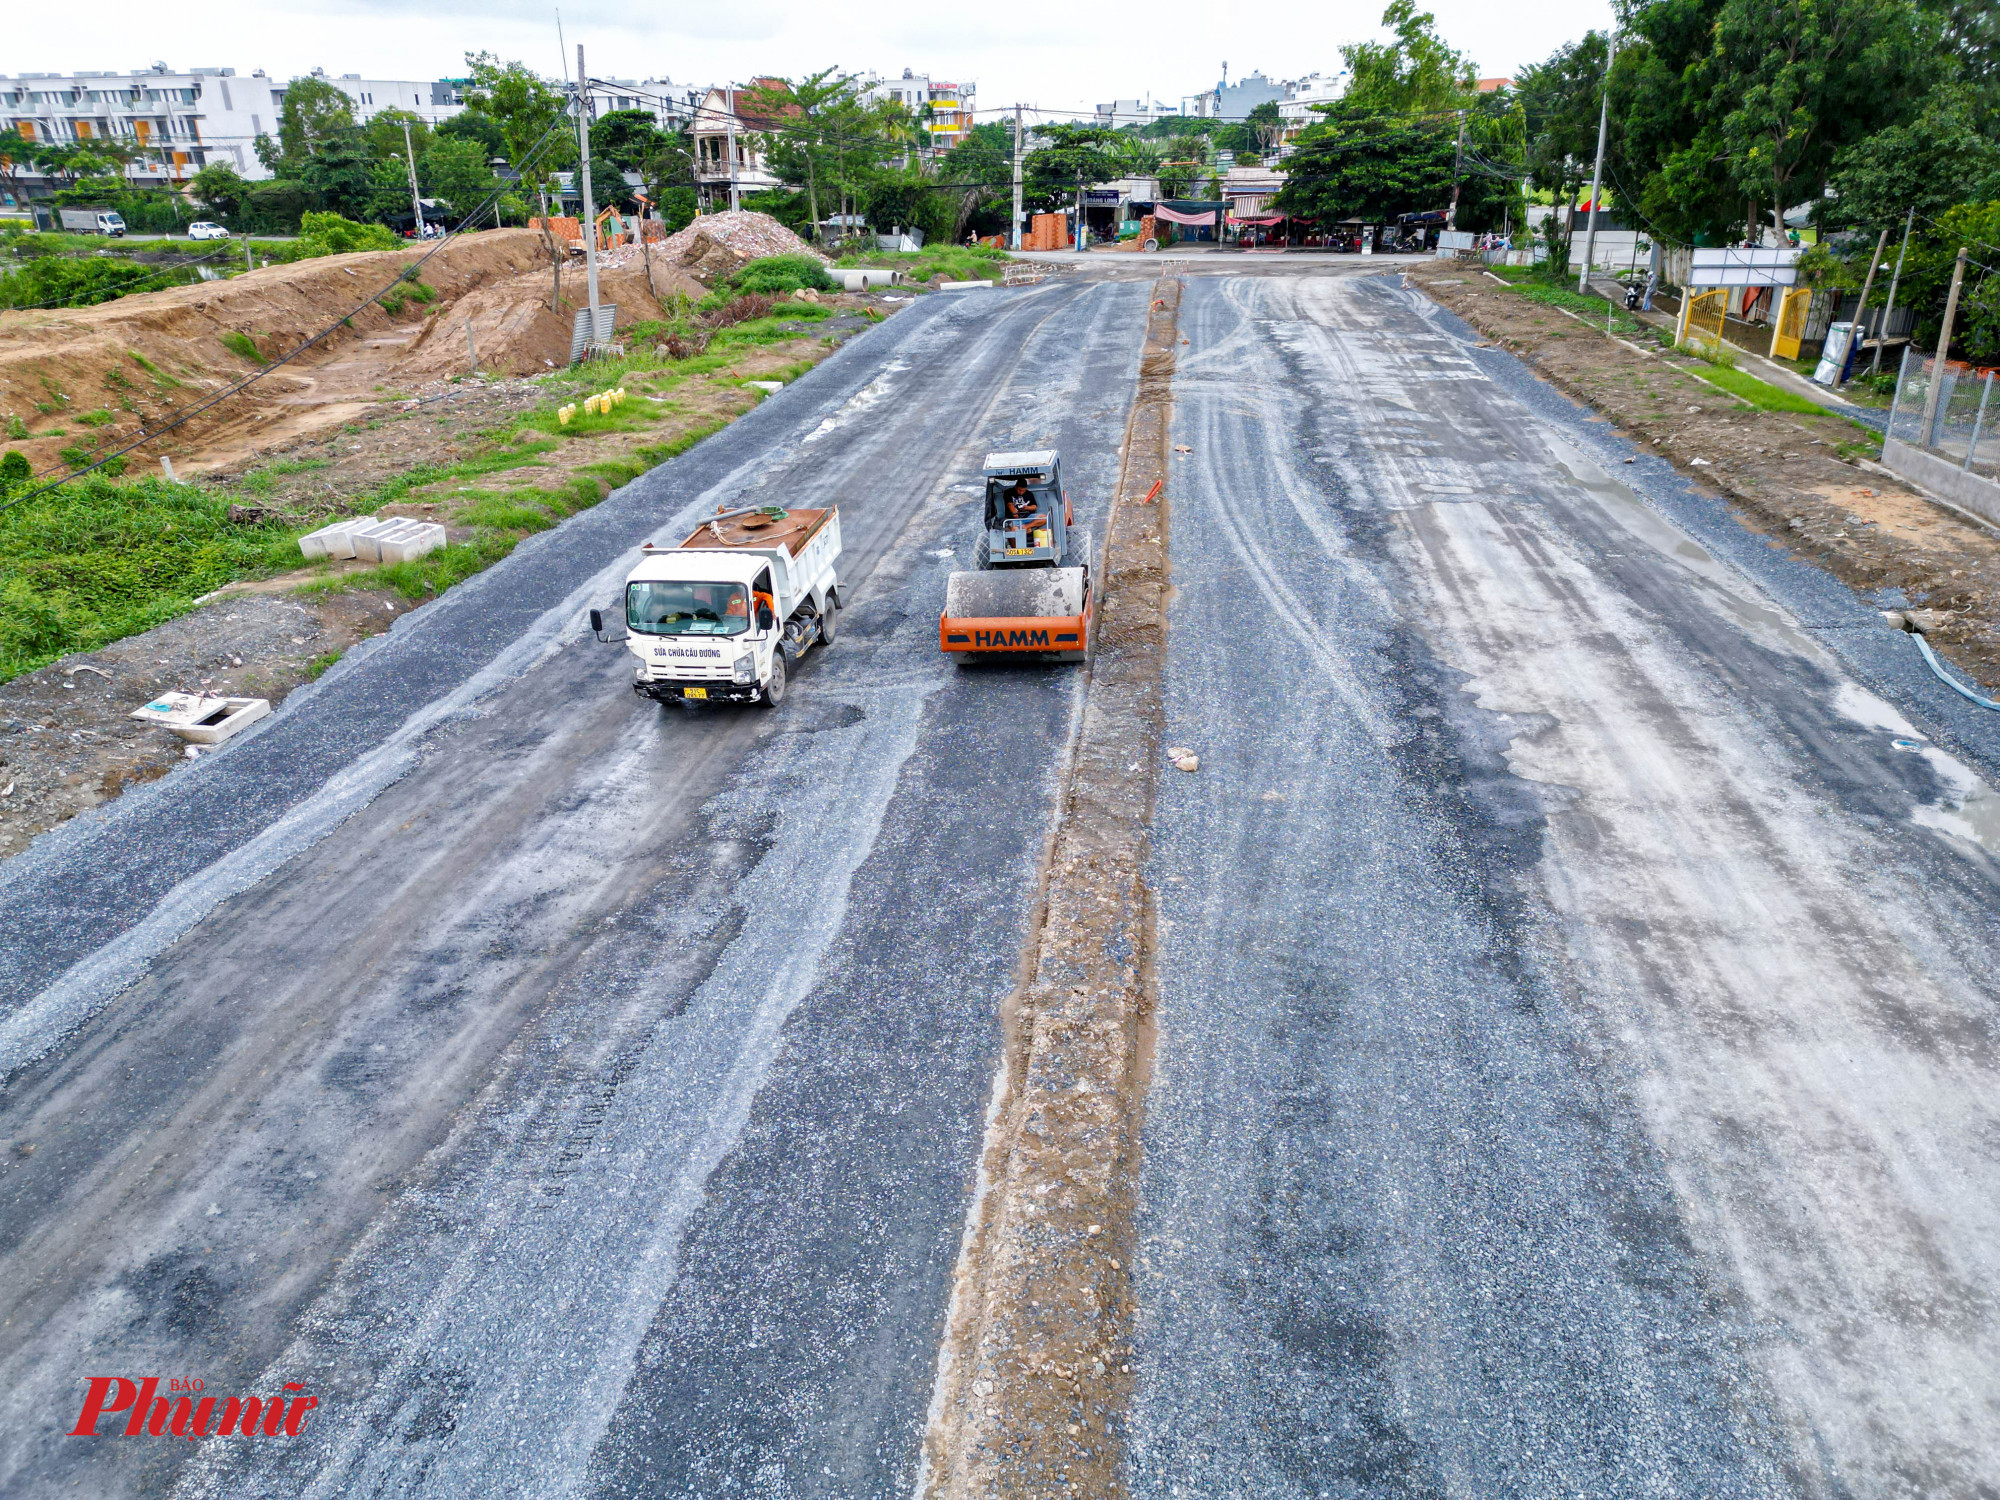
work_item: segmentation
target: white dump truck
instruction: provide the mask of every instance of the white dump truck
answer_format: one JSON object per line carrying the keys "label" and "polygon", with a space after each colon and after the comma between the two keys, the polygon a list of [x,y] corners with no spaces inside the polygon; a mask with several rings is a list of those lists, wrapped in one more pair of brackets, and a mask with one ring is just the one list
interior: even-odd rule
{"label": "white dump truck", "polygon": [[[842,546],[838,508],[789,510],[768,505],[722,511],[706,520],[678,547],[645,546],[643,558],[625,584],[626,643],[638,660],[633,691],[662,702],[686,700],[756,702],[773,708],[785,699],[789,667],[816,643],[833,644],[841,605],[837,565]],[[602,612],[590,611],[591,627],[603,639]]]}

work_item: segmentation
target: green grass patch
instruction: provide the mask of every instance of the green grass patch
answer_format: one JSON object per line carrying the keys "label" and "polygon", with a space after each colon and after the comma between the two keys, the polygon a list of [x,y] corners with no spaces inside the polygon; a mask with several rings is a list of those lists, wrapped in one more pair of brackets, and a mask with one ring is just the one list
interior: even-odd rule
{"label": "green grass patch", "polygon": [[1760,410],[1820,414],[1826,409],[1811,400],[1780,388],[1738,369],[1720,366],[1694,372],[1704,381],[1736,396]]}
{"label": "green grass patch", "polygon": [[305,668],[305,676],[307,681],[315,681],[340,660],[344,652],[334,651],[323,654],[312,659]]}
{"label": "green grass patch", "polygon": [[109,425],[116,421],[116,413],[106,409],[99,409],[78,414],[75,419],[87,427],[96,428]]}
{"label": "green grass patch", "polygon": [[1607,326],[1619,336],[1630,338],[1644,332],[1644,325],[1618,311],[1605,299],[1537,279],[1508,284],[1526,300],[1575,313],[1594,326]]}
{"label": "green grass patch", "polygon": [[241,357],[261,366],[268,363],[267,359],[263,356],[250,336],[240,331],[233,330],[221,336],[221,341],[227,349]]}
{"label": "green grass patch", "polygon": [[952,280],[999,279],[1010,257],[1005,251],[983,246],[972,247],[938,245],[915,252],[859,252],[843,256],[835,263],[843,267],[879,267],[901,269],[912,282],[925,283],[938,279]]}
{"label": "green grass patch", "polygon": [[128,350],[128,356],[151,376],[156,383],[165,389],[179,388],[183,383],[158,367],[145,356],[135,350]]}
{"label": "green grass patch", "polygon": [[681,435],[665,443],[643,447],[635,451],[651,465],[663,463],[687,451],[701,441],[728,425],[727,419],[718,419]]}
{"label": "green grass patch", "polygon": [[298,564],[294,532],[280,524],[236,525],[227,521],[228,497],[197,487],[150,478],[122,486],[93,475],[0,513],[0,682],[40,666],[68,652],[94,649],[187,612],[196,598],[243,576],[269,574]]}

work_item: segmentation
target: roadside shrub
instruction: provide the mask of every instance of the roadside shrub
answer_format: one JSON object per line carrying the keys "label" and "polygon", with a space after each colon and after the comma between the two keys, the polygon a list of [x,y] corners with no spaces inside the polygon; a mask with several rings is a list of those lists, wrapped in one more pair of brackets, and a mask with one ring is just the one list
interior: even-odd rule
{"label": "roadside shrub", "polygon": [[752,293],[770,296],[788,295],[796,290],[833,291],[838,289],[819,261],[811,256],[795,253],[761,258],[749,262],[724,282],[724,288],[739,293]]}
{"label": "roadside shrub", "polygon": [[32,475],[31,466],[25,455],[18,451],[9,449],[4,455],[0,455],[0,487],[12,487],[26,482]]}
{"label": "roadside shrub", "polygon": [[403,246],[393,232],[381,225],[359,223],[332,212],[306,212],[301,217],[299,237],[285,253],[286,260],[294,261],[346,253],[395,250]]}
{"label": "roadside shrub", "polygon": [[773,296],[751,293],[738,297],[704,314],[701,321],[712,329],[718,329],[754,319],[769,316],[777,301]]}
{"label": "roadside shrub", "polygon": [[0,307],[16,308],[88,306],[116,299],[130,291],[147,291],[198,280],[198,273],[193,267],[167,268],[143,265],[115,257],[74,258],[66,255],[41,254],[17,270],[0,274]]}

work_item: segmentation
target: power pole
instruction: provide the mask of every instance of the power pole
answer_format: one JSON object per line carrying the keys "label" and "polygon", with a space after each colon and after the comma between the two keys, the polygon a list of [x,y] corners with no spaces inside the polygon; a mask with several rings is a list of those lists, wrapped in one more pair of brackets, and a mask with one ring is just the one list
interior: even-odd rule
{"label": "power pole", "polygon": [[1945,370],[1956,310],[1968,257],[1968,247],[1962,246],[1956,258],[1926,397],[1920,440],[1923,446],[1931,446],[1935,438],[1935,429],[1945,376]]}
{"label": "power pole", "polygon": [[1467,111],[1461,109],[1455,154],[1452,193],[1447,218],[1447,230],[1456,230],[1456,213],[1460,198],[1462,164],[1467,124]]}
{"label": "power pole", "polygon": [[737,164],[736,117],[736,91],[733,87],[728,93],[729,104],[726,131],[729,176],[728,180],[730,211],[738,211],[740,206]]}
{"label": "power pole", "polygon": [[1892,277],[1871,367],[1871,376],[1879,373],[1884,342],[1887,336],[1888,321],[1894,310],[1900,275],[1903,266],[1914,217],[1913,205],[1906,215],[1906,224],[1896,265]]}
{"label": "power pole", "polygon": [[418,239],[423,238],[425,227],[415,165],[408,120],[403,120],[402,125],[406,149],[406,162],[413,206],[414,226]]}
{"label": "power pole", "polygon": [[1607,60],[1602,91],[1599,132],[1592,183],[1591,202],[1587,225],[1583,262],[1579,277],[1579,292],[1587,291],[1587,280],[1594,247],[1594,240],[1601,190],[1602,173],[1608,134],[1608,99],[1609,77],[1615,57],[1616,29],[1607,37]]}
{"label": "power pole", "polygon": [[[1887,230],[1885,226],[1880,232],[1857,306],[1854,329],[1850,333],[1850,349],[1858,352],[1858,343],[1854,342],[1860,338],[1865,328],[1865,312],[1867,299],[1885,249]],[[1836,376],[1835,389],[1844,384],[1847,368],[1854,362],[1851,358],[1844,362]]]}
{"label": "power pole", "polygon": [[1012,163],[1012,223],[1010,248],[1016,251],[1021,249],[1021,229],[1023,186],[1023,167],[1022,106],[1017,103],[1014,114],[1013,158]]}
{"label": "power pole", "polygon": [[599,281],[595,244],[595,221],[589,150],[589,88],[585,71],[583,44],[577,47],[578,65],[578,128],[580,151],[579,180],[583,211],[582,228],[586,259],[589,330],[588,345],[593,346],[598,342]]}

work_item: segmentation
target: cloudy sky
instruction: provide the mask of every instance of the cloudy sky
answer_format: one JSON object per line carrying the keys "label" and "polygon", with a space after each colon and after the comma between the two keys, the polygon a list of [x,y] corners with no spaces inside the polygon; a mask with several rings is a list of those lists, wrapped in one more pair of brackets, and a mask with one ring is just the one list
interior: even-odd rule
{"label": "cloudy sky", "polygon": [[[565,0],[560,19],[571,50],[582,41],[592,74],[700,83],[739,80],[760,72],[793,75],[828,65],[898,74],[905,68],[977,84],[982,111],[1024,103],[1067,113],[1115,98],[1179,98],[1214,84],[1226,61],[1231,80],[1257,70],[1279,79],[1338,70],[1340,44],[1378,36],[1382,0],[1266,0],[1145,0],[989,0],[985,3],[845,4],[832,0],[674,0],[665,6]],[[225,66],[287,78],[315,68],[380,78],[428,79],[461,73],[466,50],[489,50],[555,75],[560,68],[555,5],[539,0],[238,0],[162,12],[137,0],[95,0],[87,28],[60,6],[24,6],[8,24],[0,48],[0,72],[133,69],[162,59],[174,67]],[[1509,73],[1610,18],[1609,0],[1542,0],[1526,7],[1479,0],[1432,0],[1444,36],[1489,74]]]}

